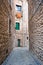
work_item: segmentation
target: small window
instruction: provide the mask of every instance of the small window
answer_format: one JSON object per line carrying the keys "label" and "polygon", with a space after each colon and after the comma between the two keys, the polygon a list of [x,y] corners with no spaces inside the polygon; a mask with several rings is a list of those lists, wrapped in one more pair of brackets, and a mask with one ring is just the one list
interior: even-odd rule
{"label": "small window", "polygon": [[7,48],[6,53],[8,53],[8,49]]}
{"label": "small window", "polygon": [[28,41],[28,36],[27,39]]}
{"label": "small window", "polygon": [[21,6],[20,5],[16,5],[16,7],[17,11],[21,11]]}
{"label": "small window", "polygon": [[9,19],[9,33],[11,33],[11,19]]}
{"label": "small window", "polygon": [[16,30],[20,30],[20,23],[16,22],[15,30],[16,28]]}

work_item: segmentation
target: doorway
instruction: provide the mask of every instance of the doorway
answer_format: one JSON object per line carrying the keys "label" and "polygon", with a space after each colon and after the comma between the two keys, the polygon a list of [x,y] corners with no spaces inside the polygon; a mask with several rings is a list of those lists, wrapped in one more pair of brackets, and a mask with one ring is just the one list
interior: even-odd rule
{"label": "doorway", "polygon": [[18,39],[18,47],[20,47],[20,39]]}

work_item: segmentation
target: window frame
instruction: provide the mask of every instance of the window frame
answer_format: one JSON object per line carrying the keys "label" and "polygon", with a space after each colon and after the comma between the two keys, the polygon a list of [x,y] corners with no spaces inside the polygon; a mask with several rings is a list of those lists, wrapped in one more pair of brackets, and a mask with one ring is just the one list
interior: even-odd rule
{"label": "window frame", "polygon": [[15,23],[15,28],[16,30],[20,30],[20,23],[18,22]]}
{"label": "window frame", "polygon": [[22,6],[20,5],[16,5],[16,10],[20,12],[21,12],[22,8]]}

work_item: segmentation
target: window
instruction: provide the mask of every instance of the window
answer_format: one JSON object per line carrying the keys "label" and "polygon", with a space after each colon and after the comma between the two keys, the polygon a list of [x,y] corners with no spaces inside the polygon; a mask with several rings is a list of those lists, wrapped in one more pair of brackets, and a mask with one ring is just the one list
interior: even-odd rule
{"label": "window", "polygon": [[28,41],[28,36],[27,39]]}
{"label": "window", "polygon": [[16,30],[20,30],[20,23],[16,22],[15,30],[16,28]]}
{"label": "window", "polygon": [[11,33],[11,19],[9,19],[9,33]]}
{"label": "window", "polygon": [[17,11],[21,11],[21,6],[20,5],[16,5],[16,7]]}
{"label": "window", "polygon": [[6,55],[8,52],[8,48],[6,51]]}

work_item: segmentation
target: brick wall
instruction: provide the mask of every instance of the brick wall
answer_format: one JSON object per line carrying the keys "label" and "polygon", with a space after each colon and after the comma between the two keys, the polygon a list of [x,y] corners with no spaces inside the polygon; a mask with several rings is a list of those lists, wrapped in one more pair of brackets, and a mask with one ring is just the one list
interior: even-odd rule
{"label": "brick wall", "polygon": [[[43,3],[40,4],[38,2],[36,2],[36,0],[34,1],[34,0],[31,0],[29,1],[29,11],[31,12],[29,14],[30,14],[30,17],[29,17],[30,19],[29,19],[29,31],[30,33],[29,33],[30,35],[29,35],[30,36],[30,48],[34,52],[40,60],[43,61]],[[41,2],[41,0],[37,0]],[[32,1],[32,2],[31,1]],[[35,2],[36,2],[36,3]],[[37,4],[38,3],[38,4]],[[34,7],[33,7],[34,6]],[[36,7],[36,8],[35,7]],[[34,10],[35,9],[35,10]]]}
{"label": "brick wall", "polygon": [[9,17],[10,19],[11,15],[11,13],[10,15],[11,11],[11,7],[8,2],[8,0],[0,0],[0,64],[4,61],[2,60],[6,60],[5,59],[11,51],[12,49],[12,44],[10,40],[11,40],[11,35],[10,37],[11,32],[9,35],[9,33],[8,20]]}

